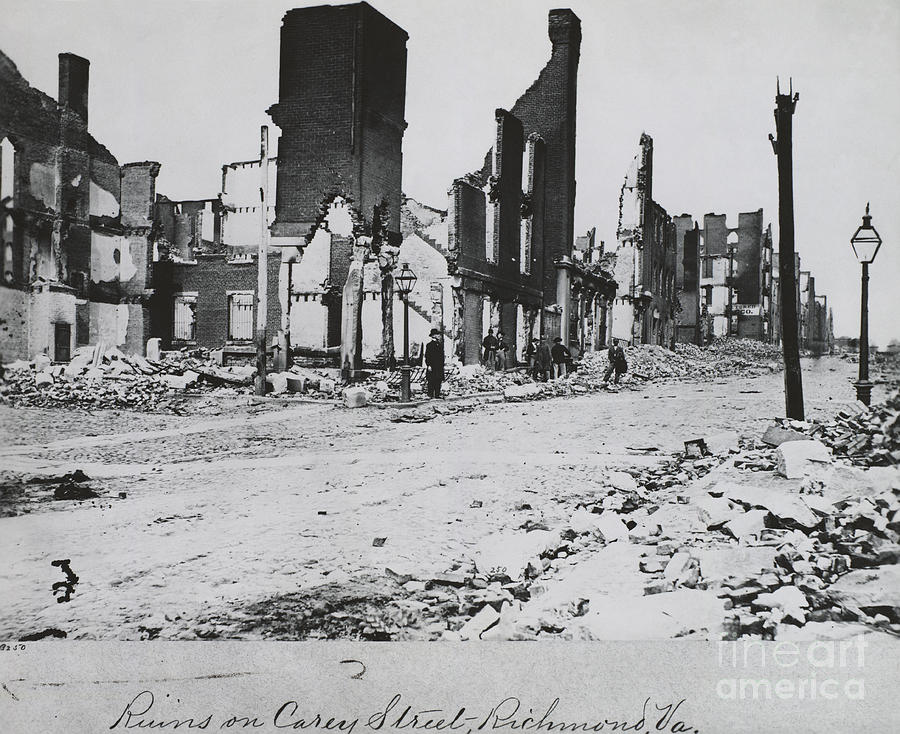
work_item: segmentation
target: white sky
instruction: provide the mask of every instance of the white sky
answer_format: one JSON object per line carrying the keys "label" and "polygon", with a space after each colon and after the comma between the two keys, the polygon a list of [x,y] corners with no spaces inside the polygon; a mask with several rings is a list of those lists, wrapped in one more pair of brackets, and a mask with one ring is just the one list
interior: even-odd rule
{"label": "white sky", "polygon": [[[727,213],[729,226],[736,226],[738,212],[763,208],[778,241],[776,160],[766,136],[774,130],[775,76],[791,77],[800,98],[794,118],[794,173],[797,250],[835,312],[836,335],[859,334],[859,267],[848,244],[868,200],[883,243],[870,280],[870,338],[881,346],[899,336],[900,233],[900,4],[893,0],[844,1],[574,0],[570,3],[523,0],[371,0],[374,6],[410,33],[403,191],[424,202],[444,208],[451,179],[477,167],[491,143],[494,107],[510,107],[548,60],[547,11],[554,7],[571,7],[582,20],[583,40],[579,75],[576,234],[597,225],[599,238],[614,242],[619,188],[643,130],[655,139],[654,198],[672,214]],[[173,198],[204,198],[219,192],[222,163],[256,157],[260,124],[270,124],[273,140],[279,132],[263,111],[277,100],[279,33],[284,10],[321,2],[287,1],[84,1],[0,0],[3,29],[0,45],[31,84],[56,97],[58,52],[70,51],[91,59],[90,130],[122,162],[150,159],[163,163],[157,190]]]}

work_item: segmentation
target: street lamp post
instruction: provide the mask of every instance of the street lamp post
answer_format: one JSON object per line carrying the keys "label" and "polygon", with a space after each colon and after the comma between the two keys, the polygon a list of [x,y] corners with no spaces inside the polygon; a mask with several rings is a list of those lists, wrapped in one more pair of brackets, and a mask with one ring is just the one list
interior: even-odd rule
{"label": "street lamp post", "polygon": [[869,377],[868,363],[869,359],[868,330],[868,267],[874,260],[882,241],[876,230],[871,224],[871,217],[869,213],[869,204],[867,203],[862,225],[858,227],[851,240],[855,256],[862,266],[861,295],[861,310],[859,352],[859,373],[856,385],[857,399],[866,405],[870,405],[872,386]]}
{"label": "street lamp post", "polygon": [[403,263],[401,271],[395,278],[397,288],[404,305],[404,358],[400,369],[401,373],[401,402],[409,402],[411,398],[410,382],[409,345],[408,306],[408,297],[415,285],[417,278],[407,263]]}

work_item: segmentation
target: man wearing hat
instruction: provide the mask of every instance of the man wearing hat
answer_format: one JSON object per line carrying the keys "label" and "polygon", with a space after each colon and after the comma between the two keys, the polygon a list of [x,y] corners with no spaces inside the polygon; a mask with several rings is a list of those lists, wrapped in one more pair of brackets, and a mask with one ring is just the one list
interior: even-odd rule
{"label": "man wearing hat", "polygon": [[556,337],[554,340],[554,345],[551,349],[551,353],[553,369],[553,379],[566,376],[566,365],[571,356],[567,347],[563,345],[561,337]]}
{"label": "man wearing hat", "polygon": [[431,341],[426,345],[424,359],[426,367],[426,385],[428,398],[440,398],[441,385],[444,378],[444,350],[441,332],[435,328],[430,331]]}

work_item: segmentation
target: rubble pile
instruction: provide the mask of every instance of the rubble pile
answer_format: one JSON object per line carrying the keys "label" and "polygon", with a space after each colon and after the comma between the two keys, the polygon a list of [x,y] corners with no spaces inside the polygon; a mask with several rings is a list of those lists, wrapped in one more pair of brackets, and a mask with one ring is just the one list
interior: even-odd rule
{"label": "rubble pile", "polygon": [[717,337],[706,349],[702,350],[694,345],[676,345],[676,352],[680,348],[710,355],[716,358],[731,357],[758,362],[763,361],[780,361],[782,357],[782,347],[750,339]]}
{"label": "rubble pile", "polygon": [[[780,370],[779,351],[774,347],[751,340],[739,339],[721,339],[704,350],[693,345],[677,344],[674,352],[658,345],[641,345],[624,348],[629,369],[621,381],[623,388],[635,387],[635,380],[650,381],[669,379],[709,380],[731,375]],[[463,396],[480,392],[502,391],[509,402],[578,394],[603,389],[608,386],[602,380],[608,366],[607,352],[603,350],[584,354],[574,370],[561,379],[535,383],[526,369],[503,372],[489,372],[479,365],[468,365],[463,367],[445,383],[447,396]],[[526,389],[519,389],[527,385],[537,385]]]}
{"label": "rubble pile", "polygon": [[900,464],[900,389],[895,391],[883,402],[868,408],[859,403],[861,410],[855,413],[848,410],[841,410],[833,420],[822,422],[803,422],[786,420],[780,421],[784,425],[821,441],[839,456],[844,456],[854,464],[866,466],[886,466]]}
{"label": "rubble pile", "polygon": [[[773,370],[779,368],[771,346],[750,340],[731,339],[718,341],[704,350],[692,344],[676,344],[674,352],[658,345],[641,345],[624,348],[629,367],[629,374],[646,381],[666,379],[712,379],[731,375]],[[570,377],[574,382],[593,388],[599,385],[608,366],[608,359],[605,351],[584,354],[578,370]]]}
{"label": "rubble pile", "polygon": [[158,361],[152,361],[138,355],[126,355],[116,348],[82,347],[77,350],[69,363],[53,365],[47,355],[37,355],[32,362],[19,361],[6,365],[0,385],[0,399],[14,406],[43,407],[61,407],[87,409],[127,409],[148,412],[182,412],[184,391],[189,387],[193,389],[241,389],[251,384],[254,372],[252,367],[218,367],[204,352],[168,352]]}
{"label": "rubble pile", "polygon": [[[528,511],[524,522],[485,538],[446,574],[408,574],[398,580],[403,589],[387,617],[373,611],[359,631],[367,639],[505,640],[510,639],[658,639],[682,636],[731,640],[743,637],[794,640],[840,637],[874,631],[900,636],[900,473],[893,467],[862,467],[833,454],[829,447],[807,435],[816,425],[780,422],[755,439],[729,432],[686,441],[686,452],[664,458],[654,449],[635,449],[662,459],[652,466],[621,471],[604,470],[589,491],[553,499],[568,510],[568,520],[548,521],[556,512],[522,503],[513,509]],[[896,417],[894,397],[872,410],[880,425]]]}

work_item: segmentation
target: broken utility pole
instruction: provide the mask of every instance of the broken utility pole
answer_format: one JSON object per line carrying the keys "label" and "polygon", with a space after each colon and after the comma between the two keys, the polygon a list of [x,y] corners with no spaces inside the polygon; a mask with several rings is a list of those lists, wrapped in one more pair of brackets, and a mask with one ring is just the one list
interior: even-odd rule
{"label": "broken utility pole", "polygon": [[770,138],[777,157],[779,200],[779,291],[783,353],[785,368],[785,393],[786,415],[790,419],[804,420],[802,380],[799,352],[799,335],[797,305],[797,282],[795,268],[794,220],[792,169],[792,118],[800,93],[793,94],[792,83],[788,95],[780,94],[780,85],[777,81],[775,117],[777,140],[770,134]]}
{"label": "broken utility pole", "polygon": [[256,362],[257,372],[255,389],[256,395],[266,395],[266,344],[267,316],[267,263],[268,231],[267,213],[268,191],[268,127],[264,125],[260,127],[260,237],[258,249],[258,277],[256,307],[256,331],[255,336],[257,356]]}

